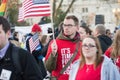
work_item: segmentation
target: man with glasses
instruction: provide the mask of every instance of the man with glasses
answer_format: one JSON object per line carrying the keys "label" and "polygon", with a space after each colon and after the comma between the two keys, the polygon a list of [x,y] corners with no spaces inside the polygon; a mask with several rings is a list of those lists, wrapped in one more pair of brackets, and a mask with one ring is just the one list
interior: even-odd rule
{"label": "man with glasses", "polygon": [[[51,74],[52,76],[57,78],[59,80],[68,80],[69,74],[70,68],[71,70],[71,65],[72,63],[68,66],[66,70],[64,70],[64,71],[61,75],[60,72],[64,67],[73,55],[76,49],[76,44],[79,44],[80,46],[80,36],[78,32],[77,31],[79,27],[79,22],[77,18],[78,17],[73,16],[75,15],[70,15],[66,17],[65,18],[63,22],[63,31],[61,31],[61,32],[56,39],[56,40],[51,41],[49,46],[48,49],[47,54],[45,59],[46,67],[49,72],[51,72]],[[79,50],[76,56],[72,62],[73,62],[77,59],[78,59],[80,55],[80,51]],[[50,64],[52,63],[55,65]]]}

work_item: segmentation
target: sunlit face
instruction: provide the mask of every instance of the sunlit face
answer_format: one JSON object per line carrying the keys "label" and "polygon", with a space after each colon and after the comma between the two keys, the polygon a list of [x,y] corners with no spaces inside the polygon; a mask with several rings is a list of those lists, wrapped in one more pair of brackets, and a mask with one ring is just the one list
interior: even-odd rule
{"label": "sunlit face", "polygon": [[46,43],[48,43],[50,39],[50,36],[47,36],[46,41]]}
{"label": "sunlit face", "polygon": [[16,37],[19,39],[19,32]]}
{"label": "sunlit face", "polygon": [[96,56],[96,54],[97,50],[96,45],[94,40],[90,38],[86,38],[83,40],[82,47],[82,51],[85,58],[91,58]]}
{"label": "sunlit face", "polygon": [[80,27],[78,31],[80,35],[80,39],[82,40],[88,36],[88,35],[85,30],[84,28]]}
{"label": "sunlit face", "polygon": [[111,32],[109,31],[108,30],[106,35],[109,37],[111,37]]}
{"label": "sunlit face", "polygon": [[63,23],[63,26],[64,34],[69,36],[74,35],[75,35],[78,28],[77,25],[75,25],[74,21],[71,19],[65,19]]}
{"label": "sunlit face", "polygon": [[42,32],[37,32],[39,36],[39,40],[41,40],[42,36]]}
{"label": "sunlit face", "polygon": [[0,49],[1,49],[7,44],[9,36],[10,36],[10,32],[9,30],[6,34],[3,30],[2,25],[0,25]]}
{"label": "sunlit face", "polygon": [[93,34],[96,38],[98,36],[98,32],[97,29],[95,29],[93,30]]}

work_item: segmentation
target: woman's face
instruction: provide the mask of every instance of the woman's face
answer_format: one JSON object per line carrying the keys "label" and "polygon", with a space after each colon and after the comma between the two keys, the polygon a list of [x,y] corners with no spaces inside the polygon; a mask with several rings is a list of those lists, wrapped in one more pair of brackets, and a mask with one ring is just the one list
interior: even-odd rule
{"label": "woman's face", "polygon": [[37,32],[39,36],[39,39],[40,41],[43,35],[42,34],[42,32]]}
{"label": "woman's face", "polygon": [[91,58],[96,56],[97,48],[95,42],[92,38],[86,38],[83,40],[82,47],[82,52],[84,57],[87,58]]}
{"label": "woman's face", "polygon": [[88,36],[88,34],[86,32],[84,28],[80,27],[78,31],[80,35],[81,40],[82,40]]}

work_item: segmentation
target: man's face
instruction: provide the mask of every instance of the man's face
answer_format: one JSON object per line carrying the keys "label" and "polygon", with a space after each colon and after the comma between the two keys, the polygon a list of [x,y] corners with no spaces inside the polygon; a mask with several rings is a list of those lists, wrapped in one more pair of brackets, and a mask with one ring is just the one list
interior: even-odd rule
{"label": "man's face", "polygon": [[41,40],[42,36],[42,32],[37,32],[39,36],[39,40]]}
{"label": "man's face", "polygon": [[76,34],[78,27],[78,25],[75,25],[74,21],[71,19],[65,19],[63,23],[63,28],[64,34],[70,36]]}
{"label": "man's face", "polygon": [[10,35],[10,31],[9,30],[6,34],[4,31],[2,27],[2,25],[0,25],[0,49],[1,49],[5,46],[8,41],[8,39]]}
{"label": "man's face", "polygon": [[98,36],[98,30],[96,29],[94,29],[92,34],[96,37]]}

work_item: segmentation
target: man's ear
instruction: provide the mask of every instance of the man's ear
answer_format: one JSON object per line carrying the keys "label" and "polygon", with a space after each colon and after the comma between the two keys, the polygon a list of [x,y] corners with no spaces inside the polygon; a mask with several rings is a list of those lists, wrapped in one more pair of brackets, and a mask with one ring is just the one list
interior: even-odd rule
{"label": "man's ear", "polygon": [[10,30],[6,32],[8,33],[6,33],[8,37],[8,39],[11,35],[11,31]]}
{"label": "man's ear", "polygon": [[77,30],[79,30],[80,26],[79,28],[79,24],[77,27]]}
{"label": "man's ear", "polygon": [[100,34],[98,30],[96,30],[96,35],[99,35]]}

